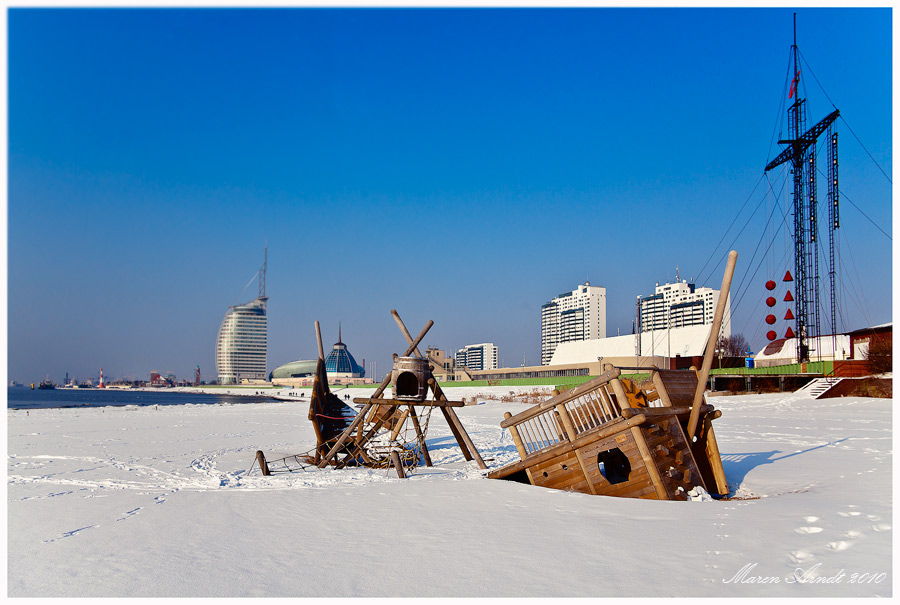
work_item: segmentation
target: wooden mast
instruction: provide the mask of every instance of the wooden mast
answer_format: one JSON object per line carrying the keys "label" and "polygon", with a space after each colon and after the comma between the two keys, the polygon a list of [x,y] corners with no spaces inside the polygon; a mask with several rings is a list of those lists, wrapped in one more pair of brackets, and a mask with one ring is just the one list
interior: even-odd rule
{"label": "wooden mast", "polygon": [[721,326],[738,255],[736,251],[730,251],[728,259],[713,322],[704,357],[702,368],[699,375],[697,389],[694,395],[693,403],[688,425],[688,439],[691,443],[696,433],[699,420],[700,408],[703,402],[703,398],[712,363],[713,356]]}

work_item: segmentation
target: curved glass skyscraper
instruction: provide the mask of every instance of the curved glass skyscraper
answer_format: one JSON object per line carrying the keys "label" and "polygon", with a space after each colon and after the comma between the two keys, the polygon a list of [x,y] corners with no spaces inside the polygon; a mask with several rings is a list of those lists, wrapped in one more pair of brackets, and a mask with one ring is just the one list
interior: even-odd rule
{"label": "curved glass skyscraper", "polygon": [[228,309],[219,330],[216,343],[216,362],[219,384],[240,384],[244,379],[266,381],[267,377],[267,325],[265,283],[266,260],[259,272],[259,296],[254,300],[246,304],[233,306]]}

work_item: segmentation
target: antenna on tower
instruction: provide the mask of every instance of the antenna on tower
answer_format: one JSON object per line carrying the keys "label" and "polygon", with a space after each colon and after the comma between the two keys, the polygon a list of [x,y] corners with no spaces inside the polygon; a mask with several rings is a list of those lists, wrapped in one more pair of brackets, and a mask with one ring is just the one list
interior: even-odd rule
{"label": "antenna on tower", "polygon": [[258,298],[263,299],[263,300],[267,299],[266,292],[266,282],[267,260],[267,244],[264,250],[264,262],[259,272],[259,294]]}

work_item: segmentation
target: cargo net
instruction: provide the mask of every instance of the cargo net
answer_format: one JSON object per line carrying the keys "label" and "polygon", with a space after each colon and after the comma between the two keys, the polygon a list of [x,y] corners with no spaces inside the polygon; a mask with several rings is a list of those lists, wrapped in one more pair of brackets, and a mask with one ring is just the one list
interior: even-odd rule
{"label": "cargo net", "polygon": [[[415,469],[424,457],[423,447],[434,406],[425,406],[427,410],[423,416],[416,416],[419,423],[418,432],[411,417],[410,407],[401,412],[396,407],[384,418],[379,418],[376,411],[360,424],[332,461],[332,466],[339,468],[347,466],[363,466],[371,468],[388,469],[393,467],[391,452],[397,452],[401,465],[408,472]],[[315,471],[320,460],[338,442],[338,436],[308,450],[279,459],[267,460],[268,469],[270,474]],[[258,457],[248,471],[248,476],[256,469],[262,472]]]}

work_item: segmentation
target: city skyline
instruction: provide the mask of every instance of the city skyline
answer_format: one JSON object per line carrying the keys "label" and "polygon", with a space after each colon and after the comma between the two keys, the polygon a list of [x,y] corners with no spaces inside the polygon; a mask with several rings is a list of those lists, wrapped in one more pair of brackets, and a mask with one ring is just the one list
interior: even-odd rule
{"label": "city skyline", "polygon": [[[348,346],[382,377],[406,344],[389,313],[396,308],[412,334],[435,321],[423,344],[454,352],[467,343],[495,342],[505,366],[540,365],[542,303],[587,281],[607,289],[607,336],[631,333],[636,298],[676,275],[718,290],[727,247],[740,252],[732,295],[732,333],[744,333],[755,351],[765,344],[764,283],[791,268],[785,233],[774,232],[769,256],[762,260],[766,210],[750,213],[767,188],[781,205],[791,196],[782,176],[762,177],[765,164],[777,154],[793,9],[8,9],[8,148],[7,379],[26,383],[65,375],[148,378],[151,368],[189,378],[198,364],[205,379],[215,376],[215,336],[227,308],[254,297],[240,288],[256,273],[263,248],[268,245],[268,371],[291,361],[317,357],[314,321],[320,321],[326,351],[337,339],[339,321]],[[797,9],[798,43],[805,61],[801,91],[810,98],[812,122],[840,107],[843,273],[842,329],[850,330],[891,321],[891,195],[892,127],[891,9]]]}

